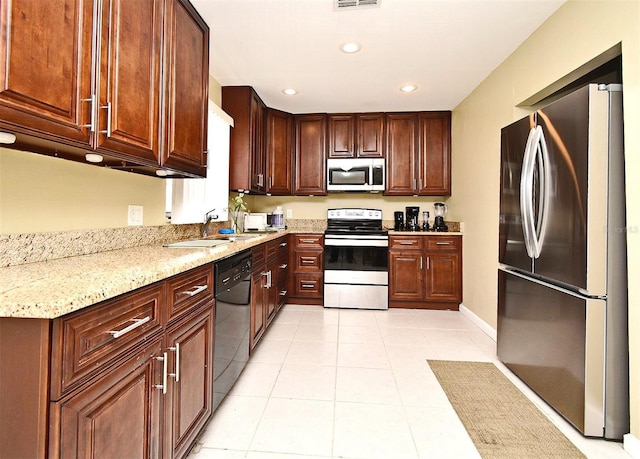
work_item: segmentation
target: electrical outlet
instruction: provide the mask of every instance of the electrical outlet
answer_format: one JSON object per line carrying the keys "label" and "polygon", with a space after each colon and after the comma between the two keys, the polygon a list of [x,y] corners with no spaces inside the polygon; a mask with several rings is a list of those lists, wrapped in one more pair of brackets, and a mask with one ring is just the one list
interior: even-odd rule
{"label": "electrical outlet", "polygon": [[286,218],[292,218],[293,213],[292,210],[293,209],[286,209]]}
{"label": "electrical outlet", "polygon": [[128,205],[128,226],[143,226],[143,206],[133,205]]}

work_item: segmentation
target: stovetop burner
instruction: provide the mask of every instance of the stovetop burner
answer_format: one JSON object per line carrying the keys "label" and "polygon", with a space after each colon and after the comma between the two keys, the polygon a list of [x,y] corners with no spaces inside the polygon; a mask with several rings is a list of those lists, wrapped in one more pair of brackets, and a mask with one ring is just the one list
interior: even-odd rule
{"label": "stovetop burner", "polygon": [[382,226],[382,211],[378,209],[350,208],[345,208],[341,209],[328,209],[327,229],[324,234],[333,234],[386,235],[387,231]]}

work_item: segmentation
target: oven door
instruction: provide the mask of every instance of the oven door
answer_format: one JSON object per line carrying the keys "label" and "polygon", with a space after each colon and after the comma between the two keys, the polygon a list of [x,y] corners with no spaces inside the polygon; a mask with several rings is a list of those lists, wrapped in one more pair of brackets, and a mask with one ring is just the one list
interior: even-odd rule
{"label": "oven door", "polygon": [[360,309],[388,309],[388,236],[357,236],[325,235],[324,272],[324,307],[330,307]]}

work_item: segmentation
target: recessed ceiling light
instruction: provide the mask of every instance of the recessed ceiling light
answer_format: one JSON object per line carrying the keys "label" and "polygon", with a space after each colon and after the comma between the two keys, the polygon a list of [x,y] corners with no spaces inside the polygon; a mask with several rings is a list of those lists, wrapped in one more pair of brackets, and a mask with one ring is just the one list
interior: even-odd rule
{"label": "recessed ceiling light", "polygon": [[298,92],[298,90],[293,88],[286,88],[288,89],[283,89],[282,92],[286,95],[296,95]]}
{"label": "recessed ceiling light", "polygon": [[417,86],[413,84],[409,84],[402,86],[399,90],[406,93],[415,92],[413,91],[417,90]]}
{"label": "recessed ceiling light", "polygon": [[360,51],[361,47],[360,43],[354,42],[349,42],[341,45],[340,49],[344,52],[350,54]]}
{"label": "recessed ceiling light", "polygon": [[91,163],[101,163],[103,160],[103,156],[99,154],[89,153],[88,152],[85,156],[86,161],[87,161]]}

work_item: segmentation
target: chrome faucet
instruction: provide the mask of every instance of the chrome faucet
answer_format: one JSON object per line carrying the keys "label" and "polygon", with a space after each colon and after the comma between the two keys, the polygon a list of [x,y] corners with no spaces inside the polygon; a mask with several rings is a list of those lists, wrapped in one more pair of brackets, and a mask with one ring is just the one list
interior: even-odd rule
{"label": "chrome faucet", "polygon": [[216,209],[214,208],[205,214],[204,221],[204,222],[201,228],[201,233],[202,237],[207,237],[209,234],[209,225],[211,221],[218,218],[217,214],[213,213]]}

